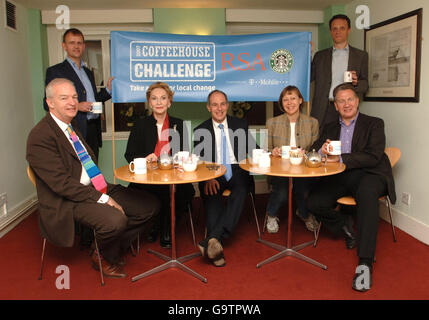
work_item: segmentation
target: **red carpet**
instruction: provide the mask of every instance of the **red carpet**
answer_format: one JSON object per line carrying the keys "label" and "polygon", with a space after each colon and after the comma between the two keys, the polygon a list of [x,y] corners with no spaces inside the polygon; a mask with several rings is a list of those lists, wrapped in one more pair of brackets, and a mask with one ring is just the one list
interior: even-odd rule
{"label": "red carpet", "polygon": [[[184,263],[208,279],[207,284],[177,269],[170,269],[132,283],[130,278],[163,263],[163,261],[146,252],[149,247],[169,255],[169,250],[160,248],[158,243],[146,244],[143,236],[141,251],[138,257],[127,256],[126,270],[128,277],[124,279],[105,278],[105,287],[100,286],[99,274],[92,269],[87,252],[74,248],[59,248],[47,244],[44,280],[37,280],[40,263],[41,246],[36,213],[29,217],[0,240],[0,299],[5,300],[51,299],[60,300],[92,299],[101,300],[117,299],[122,300],[257,300],[313,299],[332,300],[429,299],[429,247],[397,229],[398,243],[393,243],[390,225],[381,220],[380,223],[372,289],[364,294],[351,290],[351,284],[357,261],[356,250],[346,250],[343,239],[335,239],[323,229],[317,248],[307,247],[300,252],[328,266],[328,270],[323,270],[315,266],[291,257],[283,258],[257,269],[256,264],[275,254],[275,250],[256,242],[257,236],[255,222],[249,213],[251,208],[247,205],[233,239],[225,241],[225,254],[227,265],[223,268],[216,268],[200,257]],[[177,229],[178,257],[185,255],[197,250],[193,247],[188,220],[182,219]],[[67,265],[70,271],[70,289],[58,290],[55,285],[58,275],[54,272],[58,265]],[[293,244],[312,240],[312,234],[306,231],[301,221],[295,219],[293,226]],[[280,216],[280,232],[275,235],[264,234],[263,238],[284,245],[286,241],[286,212]],[[198,241],[204,235],[204,217],[198,217],[200,203],[196,199],[194,209],[194,223],[196,227]],[[266,196],[260,196],[256,198],[260,222],[263,218]]]}

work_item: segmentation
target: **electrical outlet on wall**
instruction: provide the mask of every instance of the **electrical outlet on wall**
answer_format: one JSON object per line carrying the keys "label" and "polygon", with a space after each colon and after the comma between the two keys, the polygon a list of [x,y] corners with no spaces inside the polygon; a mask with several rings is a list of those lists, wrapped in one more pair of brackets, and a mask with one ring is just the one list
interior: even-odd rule
{"label": "electrical outlet on wall", "polygon": [[0,218],[3,217],[5,217],[7,214],[7,205],[6,207],[7,201],[7,195],[6,193],[2,193],[1,195],[0,193]]}
{"label": "electrical outlet on wall", "polygon": [[402,203],[406,204],[408,206],[410,205],[411,199],[411,195],[409,193],[405,192],[403,192],[402,195],[402,200],[401,198]]}

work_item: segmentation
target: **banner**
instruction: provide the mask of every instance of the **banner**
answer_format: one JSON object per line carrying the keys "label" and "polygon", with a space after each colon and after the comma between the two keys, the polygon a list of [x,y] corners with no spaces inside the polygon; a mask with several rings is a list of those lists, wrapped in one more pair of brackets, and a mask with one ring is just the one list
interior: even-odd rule
{"label": "banner", "polygon": [[278,33],[224,36],[204,36],[112,31],[111,36],[111,58],[112,76],[114,76],[112,102],[146,102],[146,90],[154,82],[159,81],[166,82],[175,93],[173,101],[192,102],[207,101],[207,95],[214,89],[222,90],[227,94],[230,101],[277,101],[282,89],[289,85],[296,85],[300,90],[306,102],[310,98],[311,32]]}

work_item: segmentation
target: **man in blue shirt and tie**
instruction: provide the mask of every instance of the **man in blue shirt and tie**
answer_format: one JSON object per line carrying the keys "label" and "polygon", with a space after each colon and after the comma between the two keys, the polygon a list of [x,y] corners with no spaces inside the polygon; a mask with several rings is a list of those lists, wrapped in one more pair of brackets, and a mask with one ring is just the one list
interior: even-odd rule
{"label": "man in blue shirt and tie", "polygon": [[[199,183],[200,194],[204,203],[207,231],[207,237],[198,244],[203,255],[208,257],[215,266],[221,267],[226,264],[223,252],[223,239],[230,237],[239,220],[253,177],[239,167],[239,161],[244,160],[250,148],[256,148],[256,142],[248,137],[248,125],[246,120],[233,117],[227,115],[229,104],[226,94],[219,90],[214,90],[208,95],[207,108],[212,117],[199,125],[194,131],[194,151],[202,160],[222,164],[227,168],[226,174],[219,178]],[[226,202],[226,208],[223,204],[222,194],[225,189],[229,189],[231,193]]]}
{"label": "man in blue shirt and tie", "polygon": [[[46,85],[55,78],[64,78],[68,79],[74,83],[78,96],[78,113],[75,120],[77,121],[77,128],[93,151],[98,159],[99,148],[102,146],[101,123],[100,115],[92,113],[92,102],[104,102],[110,99],[111,85],[112,77],[108,79],[107,90],[103,89],[99,92],[97,92],[94,76],[92,71],[87,68],[82,60],[82,56],[84,52],[85,48],[84,36],[80,30],[73,28],[68,30],[64,33],[62,46],[67,54],[67,58],[62,62],[47,69],[45,83]],[[49,110],[45,96],[44,106],[45,110]]]}

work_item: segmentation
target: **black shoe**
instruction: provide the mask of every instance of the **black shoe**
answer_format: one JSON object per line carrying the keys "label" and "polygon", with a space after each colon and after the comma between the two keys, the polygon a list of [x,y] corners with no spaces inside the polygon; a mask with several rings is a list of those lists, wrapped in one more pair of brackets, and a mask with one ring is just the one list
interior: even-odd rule
{"label": "black shoe", "polygon": [[147,236],[147,241],[152,243],[156,241],[159,233],[159,229],[154,227],[152,227],[152,228]]}
{"label": "black shoe", "polygon": [[372,266],[368,266],[367,264],[359,264],[356,269],[352,284],[352,288],[357,291],[361,292],[365,292],[371,289],[372,283]]}
{"label": "black shoe", "polygon": [[164,248],[171,248],[172,244],[171,239],[171,232],[169,228],[165,228],[165,230],[162,230],[160,237],[160,246]]}
{"label": "black shoe", "polygon": [[342,228],[343,237],[344,237],[346,244],[347,249],[352,249],[356,247],[356,238],[352,231],[350,231],[348,227],[345,224]]}

